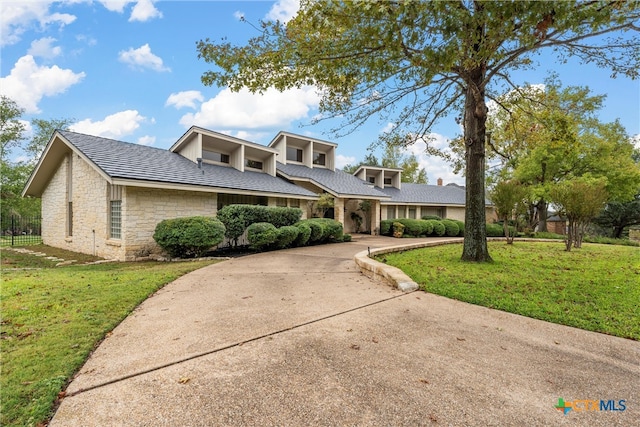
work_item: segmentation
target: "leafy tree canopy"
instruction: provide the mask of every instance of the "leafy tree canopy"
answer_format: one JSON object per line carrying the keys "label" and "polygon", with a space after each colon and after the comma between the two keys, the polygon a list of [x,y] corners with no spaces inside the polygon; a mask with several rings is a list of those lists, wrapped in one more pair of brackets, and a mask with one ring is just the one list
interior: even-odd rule
{"label": "leafy tree canopy", "polygon": [[[560,62],[570,56],[611,69],[613,76],[621,73],[637,78],[640,61],[640,42],[621,33],[628,30],[639,31],[640,8],[637,1],[590,2],[490,1],[321,1],[303,0],[297,15],[288,22],[260,22],[259,33],[244,46],[235,46],[224,40],[216,44],[207,39],[197,43],[199,57],[219,67],[202,75],[203,84],[262,92],[271,87],[282,90],[313,84],[321,93],[320,110],[327,117],[345,116],[344,132],[349,132],[374,115],[383,114],[397,125],[392,132],[402,135],[410,132],[416,138],[428,138],[429,129],[440,117],[463,110],[467,199],[465,239],[462,259],[472,261],[490,261],[486,243],[484,182],[487,100],[502,84],[511,85],[509,71],[533,66],[532,55],[541,49],[554,49]],[[618,37],[605,37],[615,33]]]}

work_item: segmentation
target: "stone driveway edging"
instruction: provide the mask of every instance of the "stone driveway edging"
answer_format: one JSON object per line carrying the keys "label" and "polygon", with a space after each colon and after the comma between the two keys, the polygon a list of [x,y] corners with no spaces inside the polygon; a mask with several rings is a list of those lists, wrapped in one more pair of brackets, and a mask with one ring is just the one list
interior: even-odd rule
{"label": "stone driveway edging", "polygon": [[[384,282],[404,292],[411,292],[419,289],[419,285],[401,270],[395,267],[376,261],[372,257],[385,254],[427,247],[434,247],[449,244],[461,243],[465,240],[462,238],[446,238],[448,239],[434,241],[411,243],[361,251],[354,256],[354,261],[362,273],[366,276],[374,280]],[[563,243],[563,240],[555,239],[517,238],[514,241],[523,242],[554,242]],[[505,237],[497,237],[495,238],[488,238],[488,241],[506,241]]]}

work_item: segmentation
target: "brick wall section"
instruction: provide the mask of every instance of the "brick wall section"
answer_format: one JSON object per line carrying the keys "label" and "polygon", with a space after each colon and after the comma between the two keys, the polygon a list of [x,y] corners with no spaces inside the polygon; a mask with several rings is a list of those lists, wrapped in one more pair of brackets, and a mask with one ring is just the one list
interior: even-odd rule
{"label": "brick wall section", "polygon": [[138,257],[150,254],[162,252],[153,239],[153,235],[156,225],[164,219],[194,216],[215,216],[217,212],[217,193],[207,193],[132,187],[127,187],[123,196],[123,239],[127,244],[123,255],[126,260],[131,260]]}
{"label": "brick wall section", "polygon": [[43,243],[76,252],[92,254],[109,259],[124,259],[124,248],[119,245],[107,245],[107,221],[108,217],[106,196],[107,192],[107,181],[103,178],[87,163],[74,153],[72,161],[72,175],[73,231],[72,236],[67,236],[67,169],[69,165],[69,157],[65,158],[42,195],[43,229]]}

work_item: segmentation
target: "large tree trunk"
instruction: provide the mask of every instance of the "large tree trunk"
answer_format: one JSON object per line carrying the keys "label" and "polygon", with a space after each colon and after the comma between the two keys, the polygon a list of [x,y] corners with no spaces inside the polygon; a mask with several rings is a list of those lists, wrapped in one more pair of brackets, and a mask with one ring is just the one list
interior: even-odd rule
{"label": "large tree trunk", "polygon": [[483,68],[479,68],[470,73],[470,77],[467,83],[464,117],[464,137],[466,149],[466,195],[465,228],[462,261],[487,262],[492,261],[488,251],[486,232],[485,193],[485,145],[487,110],[483,85],[484,73]]}
{"label": "large tree trunk", "polygon": [[548,205],[547,201],[543,198],[541,198],[537,205],[539,220],[538,227],[538,231],[543,232],[548,232],[547,222],[548,210]]}

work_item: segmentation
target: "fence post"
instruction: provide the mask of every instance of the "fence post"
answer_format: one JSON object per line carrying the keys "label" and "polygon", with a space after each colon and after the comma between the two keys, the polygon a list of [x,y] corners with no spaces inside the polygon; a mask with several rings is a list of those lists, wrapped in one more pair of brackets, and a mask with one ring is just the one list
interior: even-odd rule
{"label": "fence post", "polygon": [[11,215],[11,246],[14,246],[14,241],[15,219],[15,215]]}

